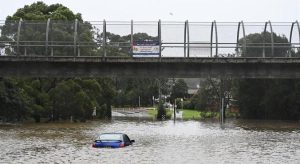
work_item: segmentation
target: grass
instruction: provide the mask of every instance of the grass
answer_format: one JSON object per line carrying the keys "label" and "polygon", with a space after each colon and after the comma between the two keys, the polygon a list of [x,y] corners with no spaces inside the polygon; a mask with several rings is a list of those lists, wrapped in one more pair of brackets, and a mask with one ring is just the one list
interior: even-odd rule
{"label": "grass", "polygon": [[172,111],[170,109],[166,109],[166,112],[167,118],[171,118],[172,114]]}
{"label": "grass", "polygon": [[183,119],[200,119],[200,112],[195,110],[184,109],[183,112]]}
{"label": "grass", "polygon": [[220,117],[220,113],[218,112],[212,112],[209,111],[205,112],[200,112],[200,118],[219,118]]}
{"label": "grass", "polygon": [[[149,111],[148,109],[148,114],[152,117],[156,118],[158,112],[157,109],[152,110],[154,109],[150,109]],[[171,118],[172,114],[172,111],[170,109],[166,109],[166,112],[167,118]]]}
{"label": "grass", "polygon": [[156,117],[157,113],[157,110],[156,109],[152,110],[154,109],[150,109],[149,111],[148,109],[148,114],[153,117]]}
{"label": "grass", "polygon": [[217,118],[219,117],[219,113],[217,112],[206,112],[202,111],[200,112],[196,110],[184,109],[183,112],[183,118],[184,120],[195,119],[195,120],[198,119],[213,118]]}
{"label": "grass", "polygon": [[[185,109],[181,110],[183,111],[183,119],[186,120],[196,120],[208,118],[217,118],[219,117],[219,113],[217,112],[204,112],[202,111],[200,112],[196,110]],[[149,111],[148,109],[148,114],[153,117],[156,118],[157,112],[157,110],[155,109],[150,109]],[[170,109],[166,109],[167,114],[167,118],[171,118],[172,114],[172,111]]]}

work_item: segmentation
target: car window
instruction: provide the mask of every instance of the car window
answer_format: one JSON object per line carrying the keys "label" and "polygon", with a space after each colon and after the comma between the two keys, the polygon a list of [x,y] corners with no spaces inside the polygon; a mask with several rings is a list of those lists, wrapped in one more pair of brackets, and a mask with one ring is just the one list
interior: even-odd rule
{"label": "car window", "polygon": [[122,141],[122,135],[120,134],[104,134],[100,135],[97,139],[98,140],[110,140],[115,141],[119,140]]}
{"label": "car window", "polygon": [[128,136],[126,135],[124,135],[124,142],[130,142],[130,140]]}

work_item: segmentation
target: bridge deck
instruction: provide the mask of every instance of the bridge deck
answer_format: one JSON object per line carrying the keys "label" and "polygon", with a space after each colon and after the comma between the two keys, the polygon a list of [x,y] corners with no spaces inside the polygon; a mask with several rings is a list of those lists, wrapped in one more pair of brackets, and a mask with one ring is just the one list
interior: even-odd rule
{"label": "bridge deck", "polygon": [[0,76],[3,77],[101,77],[106,76],[110,77],[114,76],[123,77],[204,77],[220,77],[243,78],[300,78],[300,58],[224,58],[155,58],[120,58],[108,57],[104,58],[100,57],[58,57],[12,56],[0,56]]}

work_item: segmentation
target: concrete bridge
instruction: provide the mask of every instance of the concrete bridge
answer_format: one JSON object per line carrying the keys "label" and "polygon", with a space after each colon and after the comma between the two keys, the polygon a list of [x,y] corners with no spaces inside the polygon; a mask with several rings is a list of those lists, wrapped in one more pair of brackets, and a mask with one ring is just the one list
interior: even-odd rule
{"label": "concrete bridge", "polygon": [[0,56],[0,77],[104,77],[156,77],[178,77],[182,78],[203,77],[215,77],[220,78],[224,77],[239,78],[300,78],[300,58],[227,58],[223,57],[213,58],[132,58],[108,57],[104,58],[100,57],[55,57],[11,56]]}
{"label": "concrete bridge", "polygon": [[[260,78],[300,78],[300,26],[298,21],[292,22],[215,22],[165,22],[160,20],[156,22],[143,21],[115,22],[104,21],[100,22],[64,21],[52,20],[40,21],[20,20],[14,21],[0,21],[0,77],[115,77],[180,77],[184,78],[201,77]],[[258,34],[262,39],[253,43],[246,38],[248,34]],[[277,41],[274,28],[278,34],[289,37]],[[141,40],[141,36],[148,36]]]}

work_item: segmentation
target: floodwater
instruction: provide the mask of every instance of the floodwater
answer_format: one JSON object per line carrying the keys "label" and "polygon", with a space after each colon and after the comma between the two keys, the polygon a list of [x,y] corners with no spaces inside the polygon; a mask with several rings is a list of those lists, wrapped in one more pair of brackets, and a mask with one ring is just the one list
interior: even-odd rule
{"label": "floodwater", "polygon": [[[172,164],[183,163],[187,164],[212,163],[300,163],[300,122],[264,121],[228,120],[222,128],[217,121],[177,121],[175,124],[172,120],[166,121],[154,121],[150,119],[114,118],[109,121],[93,121],[85,123],[47,123],[0,126],[0,163],[102,163],[126,163],[124,164],[136,163],[140,164],[147,163],[161,163]],[[100,149],[91,146],[93,140],[98,134],[105,132],[123,132],[128,134],[130,138],[136,141],[133,145],[125,148],[113,149],[108,148]]]}

